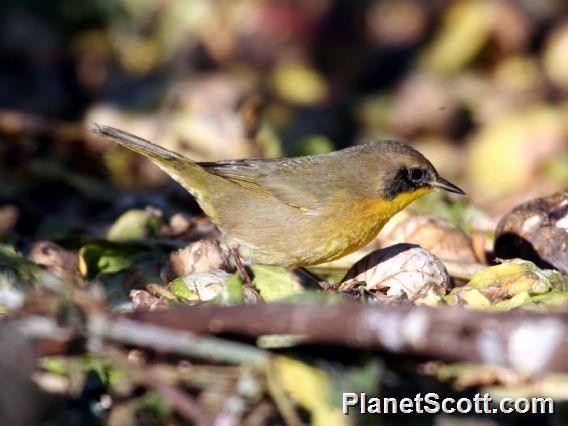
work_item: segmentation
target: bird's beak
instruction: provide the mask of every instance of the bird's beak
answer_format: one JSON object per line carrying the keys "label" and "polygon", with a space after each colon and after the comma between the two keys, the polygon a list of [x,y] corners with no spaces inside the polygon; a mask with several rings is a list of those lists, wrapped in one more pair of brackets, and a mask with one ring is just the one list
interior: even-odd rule
{"label": "bird's beak", "polygon": [[465,195],[465,192],[455,185],[451,183],[445,179],[441,177],[437,177],[435,181],[431,183],[432,186],[443,189],[449,192]]}

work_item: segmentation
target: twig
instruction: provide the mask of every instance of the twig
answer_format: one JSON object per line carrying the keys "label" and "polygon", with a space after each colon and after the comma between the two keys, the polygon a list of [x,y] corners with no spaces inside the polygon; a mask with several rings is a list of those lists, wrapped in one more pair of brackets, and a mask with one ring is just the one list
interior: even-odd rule
{"label": "twig", "polygon": [[[269,334],[295,334],[304,336],[306,342],[343,345],[353,347],[379,349],[391,352],[451,361],[483,362],[510,366],[523,373],[534,374],[550,371],[568,371],[568,313],[543,313],[524,311],[512,311],[500,313],[473,311],[456,307],[439,307],[435,309],[415,306],[345,304],[334,305],[309,304],[287,305],[274,304],[184,308],[155,311],[140,311],[117,317],[91,316],[88,329],[91,342],[99,339],[152,348],[161,351],[181,354],[197,358],[238,364],[249,363],[261,366],[270,361],[270,353],[244,344],[210,337],[198,337],[193,333],[228,333],[253,337]],[[69,330],[58,328],[52,319],[42,318],[47,325],[38,327],[38,318],[6,322],[10,326],[28,338],[40,338],[46,344],[51,342],[50,353],[65,353],[66,348],[78,337]]]}
{"label": "twig", "polygon": [[546,314],[524,311],[513,311],[501,313],[491,313],[444,306],[435,309],[415,306],[345,304],[334,305],[309,304],[287,305],[268,304],[264,305],[221,307],[197,307],[148,312],[142,311],[128,314],[129,318],[170,328],[198,333],[228,333],[256,337],[268,334],[301,334],[311,343],[339,344],[353,347],[374,348],[396,353],[417,355],[441,360],[483,362],[507,365],[527,374],[534,374],[546,371],[568,371],[568,313],[556,313]]}
{"label": "twig", "polygon": [[[211,337],[201,337],[189,332],[123,318],[116,318],[99,315],[89,317],[87,331],[90,349],[95,352],[104,353],[110,357],[106,342],[110,341],[122,344],[151,348],[158,351],[179,354],[209,361],[216,361],[234,364],[253,364],[265,375],[268,390],[282,416],[289,425],[301,425],[296,411],[275,379],[270,361],[272,357],[269,352],[244,344]],[[64,354],[70,349],[70,343],[78,337],[69,330],[58,326],[53,319],[35,316],[24,320],[8,322],[9,326],[25,337],[43,342],[42,346],[36,346],[37,356]],[[173,403],[180,404],[179,410],[186,410],[184,416],[190,416],[192,411],[187,402],[179,395],[180,391],[166,384],[158,382],[154,379],[140,376],[137,380],[153,388]]]}
{"label": "twig", "polygon": [[115,318],[99,317],[90,321],[89,333],[92,338],[97,338],[119,342],[123,344],[150,347],[155,350],[185,355],[197,358],[237,364],[247,363],[256,365],[266,376],[268,390],[283,417],[289,425],[298,425],[302,423],[284,392],[275,380],[270,362],[271,356],[269,352],[243,344],[210,337],[200,337],[186,331],[172,330],[168,328],[122,318]]}
{"label": "twig", "polygon": [[165,382],[150,371],[141,368],[128,361],[127,356],[120,350],[114,347],[106,346],[100,353],[124,370],[128,372],[129,377],[133,380],[158,393],[185,419],[197,425],[206,425],[210,424],[201,406],[187,394],[179,389]]}
{"label": "twig", "polygon": [[92,317],[89,323],[89,336],[93,339],[109,340],[125,344],[151,348],[163,352],[180,354],[200,359],[237,364],[248,363],[259,364],[268,362],[270,354],[263,350],[244,344],[211,337],[204,337],[198,336],[188,331],[135,321],[125,318],[114,318],[103,316]]}

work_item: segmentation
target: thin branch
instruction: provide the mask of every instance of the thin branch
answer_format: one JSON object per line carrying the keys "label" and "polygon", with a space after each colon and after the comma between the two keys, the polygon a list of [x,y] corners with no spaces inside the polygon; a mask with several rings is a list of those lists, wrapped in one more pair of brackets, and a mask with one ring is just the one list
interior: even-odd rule
{"label": "thin branch", "polygon": [[544,371],[568,371],[568,313],[554,313],[546,314],[524,311],[493,313],[468,310],[463,308],[442,306],[435,309],[415,306],[369,305],[347,303],[335,305],[311,304],[283,305],[271,304],[249,306],[215,307],[195,307],[149,312],[139,311],[127,315],[130,319],[147,322],[167,328],[206,334],[226,333],[256,337],[268,334],[302,334],[307,342],[344,345],[353,347],[379,349],[391,352],[452,361],[467,361],[492,363],[506,365],[528,374],[534,374]]}
{"label": "thin branch", "polygon": [[147,369],[144,369],[129,362],[126,355],[119,349],[110,346],[106,346],[100,353],[124,370],[128,372],[129,377],[136,382],[144,386],[157,392],[165,400],[185,419],[197,425],[206,425],[210,424],[201,406],[192,398],[188,394],[164,381],[155,374]]}
{"label": "thin branch", "polygon": [[[493,313],[443,306],[434,309],[416,306],[376,305],[350,303],[331,305],[305,303],[294,305],[265,304],[257,305],[194,307],[154,311],[140,311],[114,317],[90,316],[88,322],[88,335],[91,345],[96,347],[97,341],[113,341],[128,345],[135,345],[197,358],[237,364],[250,363],[260,366],[270,361],[270,353],[248,345],[211,337],[201,337],[194,334],[230,334],[253,337],[271,334],[292,334],[304,336],[305,342],[342,345],[361,348],[378,349],[395,353],[449,361],[470,361],[506,365],[528,375],[549,371],[568,372],[568,313],[542,313],[518,310],[501,313]],[[28,337],[50,338],[50,333],[58,328],[39,327],[34,323],[23,319],[19,330]],[[74,335],[61,333],[61,350]],[[53,325],[54,320],[44,319]]]}
{"label": "thin branch", "polygon": [[212,337],[201,337],[179,328],[171,328],[149,323],[145,323],[124,318],[115,318],[103,316],[93,316],[89,322],[89,338],[94,339],[108,340],[125,344],[151,348],[155,350],[167,353],[174,353],[189,356],[195,358],[234,364],[250,363],[259,364],[268,362],[270,356],[269,352],[245,344]]}

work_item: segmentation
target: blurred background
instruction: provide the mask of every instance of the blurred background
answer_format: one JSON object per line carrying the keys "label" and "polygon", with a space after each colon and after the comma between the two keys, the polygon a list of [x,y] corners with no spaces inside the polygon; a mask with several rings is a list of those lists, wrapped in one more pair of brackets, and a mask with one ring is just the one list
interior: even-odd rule
{"label": "blurred background", "polygon": [[[4,0],[0,28],[0,201],[16,206],[20,232],[65,232],[65,228],[95,223],[112,207],[123,210],[133,204],[152,204],[175,209],[197,209],[169,179],[145,160],[88,134],[91,122],[108,124],[143,136],[200,161],[255,156],[290,156],[325,152],[375,139],[394,138],[408,141],[428,156],[443,175],[463,186],[475,206],[490,218],[497,218],[521,201],[562,188],[568,185],[568,6],[564,1],[444,1],[312,0],[190,0]],[[134,193],[131,189],[162,189],[165,183],[171,191]]]}

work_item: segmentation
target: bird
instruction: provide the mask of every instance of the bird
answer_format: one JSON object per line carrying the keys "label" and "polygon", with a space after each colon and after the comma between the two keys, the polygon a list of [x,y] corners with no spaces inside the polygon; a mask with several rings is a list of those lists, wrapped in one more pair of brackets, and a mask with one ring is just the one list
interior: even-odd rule
{"label": "bird", "polygon": [[289,158],[259,158],[204,162],[198,162],[120,129],[94,123],[92,131],[148,158],[189,192],[219,229],[224,243],[233,256],[238,270],[245,282],[251,283],[243,261],[254,264],[275,265],[291,269],[299,268],[313,278],[318,279],[307,267],[335,260],[355,251],[371,241],[391,217],[415,200],[437,188],[459,194],[466,194],[460,188],[440,176],[430,161],[416,149],[405,143],[393,140],[382,140],[353,146],[329,153]]}

